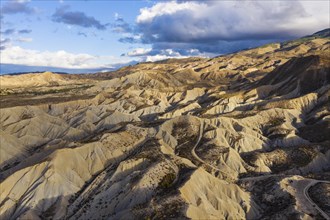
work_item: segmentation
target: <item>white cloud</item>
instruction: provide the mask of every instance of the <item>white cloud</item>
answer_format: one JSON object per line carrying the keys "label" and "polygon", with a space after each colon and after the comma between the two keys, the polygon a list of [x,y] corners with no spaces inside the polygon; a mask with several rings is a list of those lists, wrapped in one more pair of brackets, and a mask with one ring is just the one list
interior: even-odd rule
{"label": "white cloud", "polygon": [[17,41],[20,42],[31,42],[34,40],[31,38],[18,38]]}
{"label": "white cloud", "polygon": [[142,48],[137,48],[127,53],[126,55],[132,57],[137,57],[140,62],[146,61],[147,62],[151,62],[172,58],[178,58],[176,59],[191,57],[189,56],[202,57],[207,57],[214,56],[214,54],[200,53],[198,49],[193,49],[185,50],[185,54],[182,54],[174,49],[160,49],[160,50],[149,48],[148,49]]}
{"label": "white cloud", "polygon": [[18,46],[7,47],[1,51],[0,57],[2,63],[15,64],[27,65],[34,66],[48,66],[52,67],[73,68],[79,69],[82,68],[110,68],[116,64],[127,63],[133,60],[132,58],[128,57],[101,56],[95,56],[88,54],[80,53],[82,54],[74,54],[63,50],[51,52],[52,51],[42,51],[26,49]]}
{"label": "white cloud", "polygon": [[151,7],[141,9],[136,21],[142,34],[142,40],[147,43],[162,42],[204,42],[208,43],[223,40],[229,41],[244,40],[277,39],[282,39],[302,36],[329,27],[330,1],[202,1],[198,2],[194,1],[180,2],[170,1],[172,2],[161,2],[156,4]]}
{"label": "white cloud", "polygon": [[114,15],[115,20],[120,19],[122,19],[122,17],[119,13],[115,12]]}
{"label": "white cloud", "polygon": [[207,5],[203,3],[191,2],[178,3],[174,1],[170,1],[172,2],[164,2],[158,3],[153,6],[150,8],[144,8],[140,9],[140,15],[137,17],[136,22],[139,23],[145,23],[152,22],[153,19],[158,16],[175,14],[175,13],[186,10],[193,11],[201,10],[206,9]]}
{"label": "white cloud", "polygon": [[152,49],[150,48],[144,49],[146,48],[137,48],[127,53],[128,56],[139,56],[146,55],[150,52],[151,52]]}
{"label": "white cloud", "polygon": [[146,62],[153,62],[167,59],[172,58],[186,58],[189,56],[172,56],[162,55],[158,54],[158,55],[151,56],[147,56],[145,59]]}

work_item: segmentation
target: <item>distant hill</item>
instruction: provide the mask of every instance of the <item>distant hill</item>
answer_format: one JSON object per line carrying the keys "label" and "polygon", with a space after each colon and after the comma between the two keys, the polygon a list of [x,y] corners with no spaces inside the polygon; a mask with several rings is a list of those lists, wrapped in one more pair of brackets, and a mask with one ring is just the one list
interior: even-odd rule
{"label": "distant hill", "polygon": [[7,64],[1,63],[0,66],[0,75],[9,74],[21,74],[35,72],[33,73],[41,72],[45,72],[47,71],[61,73],[68,73],[73,74],[86,73],[107,72],[116,70],[124,66],[129,65],[135,64],[138,62],[134,61],[133,62],[122,64],[117,64],[113,65],[113,68],[105,68],[75,69],[57,67],[39,66],[17,65],[19,64]]}
{"label": "distant hill", "polygon": [[328,28],[317,32],[312,35],[309,35],[314,37],[325,38],[330,37],[330,28]]}
{"label": "distant hill", "polygon": [[305,36],[297,39],[287,41],[282,43],[282,46],[295,46],[302,43],[315,39],[320,38],[329,38],[330,36],[330,28],[328,28],[314,33],[310,35]]}
{"label": "distant hill", "polygon": [[77,69],[63,68],[57,67],[37,66],[20,65],[16,64],[2,64],[1,62],[0,67],[0,73],[1,75],[6,74],[10,74],[38,72],[43,72],[48,71],[52,72],[69,73],[75,74],[80,73],[91,73],[103,71],[112,71],[118,68],[105,68],[85,69]]}

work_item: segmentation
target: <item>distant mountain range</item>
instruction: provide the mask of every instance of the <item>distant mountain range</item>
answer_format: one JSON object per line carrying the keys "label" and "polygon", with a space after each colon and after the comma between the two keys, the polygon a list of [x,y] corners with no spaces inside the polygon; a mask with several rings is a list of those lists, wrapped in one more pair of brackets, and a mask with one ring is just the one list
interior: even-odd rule
{"label": "distant mountain range", "polygon": [[19,65],[15,64],[0,64],[0,74],[10,74],[17,73],[36,72],[43,72],[47,71],[56,72],[71,73],[75,74],[80,73],[91,73],[105,71],[111,71],[116,69],[118,68],[106,68],[86,69],[73,69],[56,67],[38,66]]}
{"label": "distant mountain range", "polygon": [[57,67],[41,66],[33,66],[14,64],[9,64],[1,63],[0,66],[0,75],[7,74],[19,74],[23,73],[40,72],[50,71],[50,72],[71,73],[71,74],[86,73],[107,72],[116,70],[124,66],[136,64],[137,62],[135,61],[131,61],[133,62],[122,64],[116,64],[111,68],[100,68],[80,69],[74,69]]}

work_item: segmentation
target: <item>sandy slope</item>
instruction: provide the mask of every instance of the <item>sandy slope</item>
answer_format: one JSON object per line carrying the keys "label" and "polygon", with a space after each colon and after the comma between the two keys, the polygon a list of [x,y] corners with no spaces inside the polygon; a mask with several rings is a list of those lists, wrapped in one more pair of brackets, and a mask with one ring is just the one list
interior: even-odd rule
{"label": "sandy slope", "polygon": [[305,209],[300,207],[300,198],[294,191],[299,188],[293,181],[316,177],[321,171],[326,179],[330,168],[329,133],[329,91],[330,87],[329,38],[316,38],[282,44],[274,44],[211,59],[198,59],[170,60],[154,63],[144,63],[122,69],[115,72],[73,77],[51,73],[0,76],[1,88],[0,133],[1,219],[154,219],[181,218],[206,219],[311,218],[319,212],[311,207]]}

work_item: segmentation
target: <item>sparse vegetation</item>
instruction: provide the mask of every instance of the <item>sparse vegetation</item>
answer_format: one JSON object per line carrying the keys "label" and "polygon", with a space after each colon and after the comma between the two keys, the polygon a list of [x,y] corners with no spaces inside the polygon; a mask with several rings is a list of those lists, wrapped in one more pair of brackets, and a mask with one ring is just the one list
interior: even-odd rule
{"label": "sparse vegetation", "polygon": [[278,126],[284,123],[285,121],[285,119],[278,117],[275,117],[271,118],[268,122],[268,124],[274,127],[274,126]]}
{"label": "sparse vegetation", "polygon": [[172,184],[176,177],[176,174],[174,173],[170,173],[166,174],[160,182],[159,184],[161,188],[166,188],[164,189],[171,187]]}

